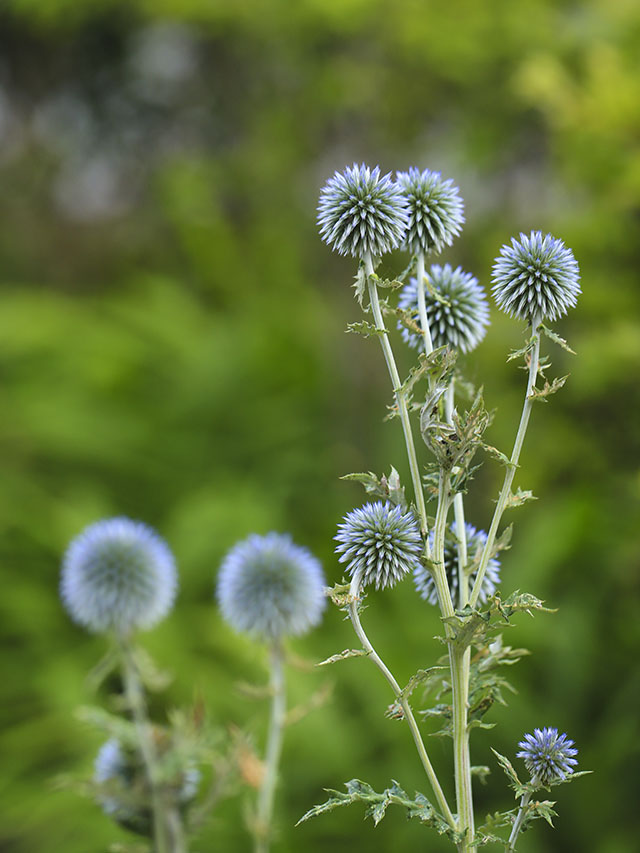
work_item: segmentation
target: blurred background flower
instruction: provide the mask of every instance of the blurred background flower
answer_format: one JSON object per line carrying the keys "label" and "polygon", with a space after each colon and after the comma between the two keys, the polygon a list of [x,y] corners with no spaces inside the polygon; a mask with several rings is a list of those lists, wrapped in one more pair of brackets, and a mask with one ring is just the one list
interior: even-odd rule
{"label": "blurred background flower", "polygon": [[[122,514],[146,520],[170,540],[181,569],[180,607],[144,639],[152,655],[177,676],[168,694],[171,705],[186,704],[197,685],[213,719],[254,727],[257,742],[264,736],[253,705],[239,701],[232,687],[240,679],[264,680],[264,665],[250,639],[230,634],[211,601],[211,575],[231,546],[252,531],[287,530],[319,557],[332,584],[342,571],[333,552],[335,521],[366,500],[358,485],[337,480],[347,471],[386,471],[392,463],[409,483],[398,422],[381,423],[391,393],[377,342],[342,333],[347,322],[361,319],[349,286],[356,266],[323,245],[316,227],[317,196],[329,176],[355,162],[379,163],[382,173],[428,168],[453,179],[465,202],[465,230],[437,260],[469,271],[487,288],[494,258],[515,233],[551,232],[571,248],[581,268],[579,305],[554,326],[579,355],[552,350],[552,375],[572,374],[562,392],[534,412],[517,477],[540,498],[515,512],[512,548],[502,555],[501,589],[531,591],[560,611],[519,621],[508,642],[534,650],[508,673],[520,692],[491,714],[497,728],[474,734],[474,764],[495,766],[489,743],[504,754],[542,719],[552,720],[581,744],[581,763],[598,772],[563,789],[555,831],[540,825],[522,840],[529,853],[590,849],[612,853],[636,853],[640,608],[638,505],[640,497],[640,288],[639,5],[628,0],[449,2],[314,0],[229,3],[129,0],[5,0],[0,11],[0,465],[0,539],[4,571],[0,631],[11,652],[3,658],[1,743],[6,791],[0,807],[0,847],[14,853],[54,849],[83,853],[128,840],[93,806],[64,791],[42,797],[48,778],[61,771],[90,772],[99,741],[73,719],[72,708],[88,699],[82,676],[102,654],[103,643],[72,624],[56,600],[57,567],[68,541],[91,520]],[[356,659],[340,664],[333,701],[288,731],[283,760],[281,850],[415,849],[426,844],[424,828],[392,813],[375,829],[349,810],[291,829],[323,789],[358,775],[383,790],[392,774],[408,791],[427,787],[403,731],[383,718],[389,690]],[[440,654],[438,617],[407,582],[368,597],[366,628],[401,683]],[[522,400],[524,374],[504,358],[523,343],[524,324],[493,309],[486,338],[463,365],[497,415],[486,440],[509,453]],[[351,628],[333,610],[317,630],[294,641],[299,653],[319,660],[352,644]],[[471,483],[467,515],[486,530],[503,470],[488,460]],[[240,799],[225,802],[225,818],[203,832],[200,845],[235,851],[246,849]],[[476,790],[480,814],[510,802],[501,773]],[[301,670],[291,677],[292,702],[313,692],[319,675]],[[387,278],[406,266],[406,256],[390,254],[376,271]],[[432,738],[433,761],[444,774],[449,747]],[[414,356],[394,330],[403,374]],[[434,853],[450,849],[442,839],[429,836]]]}

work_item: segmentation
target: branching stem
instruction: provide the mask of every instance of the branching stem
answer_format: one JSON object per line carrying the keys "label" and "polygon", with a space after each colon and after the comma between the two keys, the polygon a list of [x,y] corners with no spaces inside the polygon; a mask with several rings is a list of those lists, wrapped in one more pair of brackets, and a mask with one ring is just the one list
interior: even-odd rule
{"label": "branching stem", "polygon": [[428,537],[428,526],[426,508],[422,484],[406,399],[402,391],[402,385],[389,339],[385,328],[380,305],[371,256],[367,253],[364,257],[365,272],[367,279],[370,302],[375,325],[379,332],[380,341],[390,377],[403,429],[408,459],[422,534],[426,543],[426,556],[430,558],[430,547]]}
{"label": "branching stem", "polygon": [[542,318],[537,317],[532,320],[531,328],[532,338],[532,348],[529,358],[529,370],[527,388],[521,417],[511,457],[507,467],[503,484],[494,513],[469,602],[472,607],[476,606],[488,564],[491,557],[493,548],[499,525],[509,497],[511,493],[511,488],[517,467],[529,420],[533,403],[532,393],[537,377],[539,365],[540,339],[539,326]]}
{"label": "branching stem", "polygon": [[137,735],[137,740],[147,777],[151,799],[153,830],[154,853],[174,853],[174,848],[170,841],[169,830],[165,818],[165,812],[158,770],[158,758],[149,723],[142,685],[130,641],[127,637],[120,637],[119,642],[125,698],[132,716]]}
{"label": "branching stem", "polygon": [[412,710],[408,700],[403,694],[402,690],[392,673],[376,652],[362,626],[358,611],[361,578],[360,573],[356,573],[350,585],[350,591],[349,616],[355,631],[365,651],[381,672],[391,687],[395,697],[403,710],[404,716],[410,729],[422,764],[433,790],[443,816],[452,828],[456,827],[455,821],[429,758]]}
{"label": "branching stem", "polygon": [[508,853],[513,853],[516,848],[516,841],[523,824],[526,812],[526,808],[532,796],[531,792],[526,792],[521,799],[519,810],[508,841]]}
{"label": "branching stem", "polygon": [[425,288],[425,262],[424,255],[421,251],[416,258],[416,273],[417,285],[418,309],[420,324],[422,330],[426,356],[430,355],[433,351],[433,346],[426,309]]}

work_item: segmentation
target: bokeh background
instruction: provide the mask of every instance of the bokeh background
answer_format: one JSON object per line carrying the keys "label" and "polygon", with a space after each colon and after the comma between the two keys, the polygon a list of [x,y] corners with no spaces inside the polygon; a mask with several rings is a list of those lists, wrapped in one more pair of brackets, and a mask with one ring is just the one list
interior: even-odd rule
{"label": "bokeh background", "polygon": [[[3,572],[0,626],[4,647],[0,849],[5,853],[98,853],[127,838],[90,802],[51,784],[60,773],[87,776],[102,738],[73,718],[76,706],[95,700],[84,679],[105,646],[71,624],[56,597],[60,559],[69,539],[97,518],[122,514],[150,522],[169,540],[180,565],[181,592],[174,614],[144,639],[147,649],[176,676],[169,690],[153,704],[157,715],[202,695],[213,721],[245,727],[262,744],[266,706],[237,692],[237,681],[265,682],[265,653],[224,626],[211,600],[215,572],[226,549],[250,532],[287,531],[321,558],[331,582],[340,578],[331,540],[342,514],[365,500],[358,486],[338,481],[348,471],[406,469],[399,424],[382,422],[390,394],[377,342],[343,334],[347,322],[360,319],[350,286],[354,267],[320,244],[314,220],[318,190],[334,170],[361,160],[388,170],[427,166],[455,179],[466,202],[467,227],[443,259],[464,266],[488,284],[492,260],[511,235],[537,228],[565,239],[581,265],[584,293],[577,308],[557,326],[579,355],[550,351],[556,374],[572,373],[564,391],[534,412],[517,481],[541,499],[513,512],[516,533],[503,561],[504,591],[529,590],[559,609],[557,614],[520,619],[507,641],[535,652],[510,672],[519,693],[493,713],[496,729],[475,734],[474,762],[494,768],[488,784],[477,792],[480,812],[505,807],[511,800],[488,746],[513,756],[523,732],[555,724],[578,742],[581,766],[596,773],[558,791],[557,830],[539,825],[520,842],[523,853],[579,850],[632,853],[638,849],[640,650],[639,584],[640,146],[640,7],[635,0],[296,0],[4,0],[0,13],[0,543]],[[291,669],[291,702],[301,701],[331,682],[332,697],[288,730],[278,808],[278,851],[450,849],[440,840],[393,808],[375,830],[357,805],[293,829],[299,815],[354,775],[382,790],[393,776],[408,790],[427,789],[404,725],[384,719],[389,689],[366,660],[350,660],[327,670]],[[372,595],[365,625],[401,682],[440,653],[437,618],[406,582],[387,595]],[[524,375],[504,357],[522,342],[523,328],[494,312],[489,336],[465,368],[498,413],[487,439],[509,452],[521,404]],[[194,849],[249,850],[243,821],[249,792],[240,789],[218,811]],[[348,624],[333,610],[314,633],[291,646],[311,663],[354,644]],[[502,470],[487,460],[467,501],[469,520],[487,527]],[[449,742],[430,741],[438,769],[448,778]],[[382,271],[395,272],[405,259],[390,257]]]}

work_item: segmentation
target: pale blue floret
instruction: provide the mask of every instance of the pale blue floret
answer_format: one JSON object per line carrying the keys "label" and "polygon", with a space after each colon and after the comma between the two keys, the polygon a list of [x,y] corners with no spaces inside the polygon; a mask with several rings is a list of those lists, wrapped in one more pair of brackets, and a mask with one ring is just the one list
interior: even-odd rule
{"label": "pale blue floret", "polygon": [[411,511],[403,512],[399,506],[393,506],[389,503],[376,502],[367,504],[347,514],[338,528],[338,534],[334,537],[339,543],[336,549],[341,563],[347,563],[347,569],[352,578],[359,574],[361,588],[373,584],[376,589],[391,587],[419,565],[419,557],[422,547],[420,531]]}
{"label": "pale blue floret", "polygon": [[321,238],[341,255],[350,255],[361,258],[368,254],[374,257],[379,257],[399,247],[405,234],[407,219],[406,201],[401,191],[388,174],[380,176],[379,166],[371,170],[368,166],[355,164],[341,173],[337,171],[321,190],[318,208],[318,222]]}
{"label": "pale blue floret", "polygon": [[[453,269],[449,263],[442,266],[433,264],[428,274],[430,287],[425,284],[425,304],[430,333],[434,349],[445,345],[465,353],[475,349],[485,336],[489,320],[489,308],[484,290],[473,275],[465,272],[459,267]],[[413,321],[421,328],[418,306],[417,279],[412,277],[400,293],[398,306],[401,310],[408,311]],[[424,350],[424,338],[398,322],[403,338],[411,346]]]}
{"label": "pale blue floret", "polygon": [[[456,603],[458,596],[459,581],[458,572],[458,556],[456,530],[455,522],[450,527],[451,535],[445,536],[444,559],[444,564],[452,600]],[[469,583],[472,587],[476,577],[481,554],[487,541],[487,534],[482,530],[477,530],[472,524],[465,524],[468,560],[471,564],[475,563],[476,567],[469,575]],[[414,569],[414,582],[417,590],[423,599],[434,605],[439,604],[435,585],[432,574],[424,566],[420,565]],[[483,604],[495,592],[500,581],[500,562],[496,557],[492,557],[488,562],[479,595],[479,599]],[[433,530],[430,534],[430,544],[433,549]]]}
{"label": "pale blue floret", "polygon": [[301,635],[320,622],[326,603],[324,592],[325,580],[320,562],[306,549],[293,543],[289,535],[272,532],[262,536],[253,534],[232,548],[222,562],[217,583],[217,599],[224,618],[237,631],[246,633],[262,640],[273,641],[287,635]]}
{"label": "pale blue floret", "polygon": [[567,313],[569,308],[575,306],[580,289],[579,280],[579,267],[572,253],[560,239],[536,231],[527,236],[521,233],[519,240],[512,238],[511,245],[504,245],[493,267],[493,281],[492,292],[498,306],[508,314],[529,322],[547,320],[553,321]]}
{"label": "pale blue floret", "polygon": [[546,727],[542,729],[536,728],[533,734],[525,734],[524,738],[518,745],[522,750],[517,753],[517,757],[524,759],[525,765],[532,778],[535,782],[545,786],[549,786],[565,780],[573,771],[578,762],[575,757],[579,752],[574,746],[574,741],[568,739],[566,734],[558,735],[557,728]]}
{"label": "pale blue floret", "polygon": [[404,245],[412,254],[427,254],[431,252],[440,253],[444,247],[452,244],[454,237],[460,233],[464,221],[463,202],[458,189],[451,180],[444,180],[440,173],[427,170],[421,172],[416,168],[410,168],[408,172],[397,173],[397,182],[408,202],[409,218]]}
{"label": "pale blue floret", "polygon": [[118,516],[89,525],[70,544],[64,556],[60,588],[62,599],[73,620],[94,632],[115,631],[124,635],[135,629],[149,629],[167,614],[173,604],[177,589],[177,574],[173,556],[167,545],[152,528],[141,522]]}

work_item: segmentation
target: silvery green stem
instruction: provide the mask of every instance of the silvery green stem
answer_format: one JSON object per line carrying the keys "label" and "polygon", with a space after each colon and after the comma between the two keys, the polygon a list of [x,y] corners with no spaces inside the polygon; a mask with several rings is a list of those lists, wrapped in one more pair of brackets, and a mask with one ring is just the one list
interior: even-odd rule
{"label": "silvery green stem", "polygon": [[133,651],[128,637],[120,637],[119,641],[124,689],[126,701],[132,716],[137,735],[138,745],[142,758],[150,790],[153,828],[154,853],[175,853],[170,843],[165,818],[165,812],[158,772],[158,759],[150,728],[141,681],[133,656]]}
{"label": "silvery green stem", "polygon": [[[457,652],[450,644],[449,649],[450,664],[452,677],[454,758],[457,808],[460,831],[467,830],[467,835],[459,848],[463,851],[468,851],[474,839],[474,817],[468,720],[469,680],[471,648],[467,647],[462,653]],[[454,509],[458,550],[459,607],[463,608],[468,603],[468,580],[466,571],[467,559],[467,546],[463,498],[461,492],[454,495]],[[453,381],[447,390],[445,398],[445,421],[452,424],[454,401],[454,386]]]}
{"label": "silvery green stem", "polygon": [[433,351],[433,346],[426,309],[425,290],[425,262],[424,255],[421,251],[416,258],[416,271],[417,285],[418,307],[420,323],[422,330],[425,348],[425,353],[428,357]]}
{"label": "silvery green stem", "polygon": [[405,719],[409,727],[422,764],[430,783],[443,816],[452,828],[455,828],[455,821],[429,758],[412,710],[410,705],[393,675],[374,649],[362,626],[358,611],[358,604],[360,592],[361,574],[357,571],[351,582],[349,594],[350,599],[349,608],[349,616],[355,631],[365,651],[381,672],[391,687],[395,696],[403,711]]}
{"label": "silvery green stem", "polygon": [[[512,853],[515,851],[517,838],[522,827],[525,818],[526,808],[531,798],[531,792],[526,792],[521,799],[519,810],[508,841],[508,853]],[[535,778],[533,781],[535,784]]]}
{"label": "silvery green stem", "polygon": [[498,500],[482,554],[480,563],[470,599],[470,603],[472,607],[476,606],[483,582],[486,569],[490,559],[498,528],[511,491],[512,484],[523,444],[533,404],[532,391],[535,385],[539,365],[540,335],[538,329],[541,320],[540,316],[533,319],[531,327],[533,346],[530,356],[528,381],[524,405],[511,457],[506,470],[503,486]]}
{"label": "silvery green stem", "polygon": [[286,700],[283,652],[280,642],[275,641],[270,650],[271,672],[270,686],[272,699],[270,722],[266,750],[264,775],[258,797],[256,824],[256,836],[255,849],[256,853],[268,853],[273,810],[286,713]]}
{"label": "silvery green stem", "polygon": [[[432,573],[434,579],[442,616],[446,618],[454,617],[454,608],[445,568],[444,553],[444,545],[448,511],[451,499],[450,488],[450,480],[448,474],[440,470],[438,502],[434,526],[433,538],[434,542],[433,551],[433,561],[434,565]],[[449,629],[447,625],[447,636],[449,636]]]}
{"label": "silvery green stem", "polygon": [[425,547],[428,558],[430,556],[430,547],[428,537],[428,526],[425,500],[409,416],[407,402],[401,390],[402,385],[382,316],[371,257],[368,253],[363,257],[368,285],[368,289],[371,307],[376,327],[380,333],[380,341],[390,377],[403,429],[409,464],[422,533],[426,543]]}

